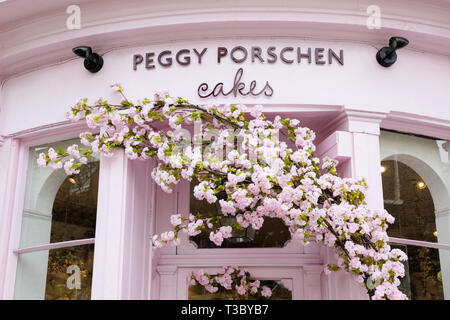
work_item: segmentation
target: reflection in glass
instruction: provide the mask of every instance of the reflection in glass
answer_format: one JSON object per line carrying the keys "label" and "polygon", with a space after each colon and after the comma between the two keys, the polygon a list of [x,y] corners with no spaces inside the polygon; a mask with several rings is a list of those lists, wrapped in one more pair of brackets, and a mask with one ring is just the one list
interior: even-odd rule
{"label": "reflection in glass", "polygon": [[[51,169],[38,167],[36,161],[39,154],[47,151],[51,147],[56,150],[60,147],[64,149],[73,144],[80,143],[77,139],[30,148],[30,153],[27,174],[27,179],[21,233],[20,248],[25,248],[52,243],[91,238],[95,238],[95,230],[98,192],[99,162],[97,158],[92,158],[89,163],[80,167],[80,174],[68,177],[63,170],[52,171]],[[31,252],[20,254],[18,260],[14,295],[15,299],[89,299],[92,274],[92,265],[94,246],[89,245]],[[72,274],[80,279],[74,284],[70,284],[73,279]]]}
{"label": "reflection in glass", "polygon": [[[277,218],[267,218],[266,216],[264,224],[261,229],[255,231],[253,230],[254,235],[251,241],[243,242],[233,241],[233,239],[225,239],[221,246],[217,247],[209,238],[209,234],[210,230],[204,229],[201,234],[189,238],[197,244],[198,248],[239,248],[278,247],[280,248],[284,246],[287,241],[291,239],[289,231],[281,219]],[[250,230],[246,230],[247,234]]]}
{"label": "reflection in glass", "polygon": [[401,281],[400,289],[412,300],[444,300],[444,294],[442,280],[441,266],[439,262],[439,253],[438,249],[406,245],[392,245],[392,247],[396,247],[401,249],[408,255],[408,259],[405,264],[405,277]]}
{"label": "reflection in glass", "polygon": [[435,211],[432,197],[430,192],[423,180],[416,172],[406,165],[398,161],[389,160],[381,163],[387,169],[382,175],[384,202],[385,208],[389,213],[395,217],[395,223],[388,228],[389,236],[417,240],[432,242],[437,242],[437,238],[434,234],[436,230],[436,224]]}
{"label": "reflection in glass", "polygon": [[[450,226],[449,222],[450,210],[450,141],[441,140],[422,136],[417,136],[410,134],[382,130],[380,136],[380,151],[382,161],[382,165],[387,164],[387,169],[382,173],[384,200],[385,207],[396,219],[395,224],[389,227],[388,232],[389,236],[431,242],[436,242],[442,244],[450,244]],[[408,246],[408,255],[423,256],[427,261],[431,260],[435,266],[440,265],[439,279],[442,279],[444,291],[444,298],[450,299],[450,250],[441,249],[438,251],[431,249],[430,253],[425,253],[426,249],[412,248]],[[419,294],[421,298],[437,296],[440,295],[430,293]],[[411,288],[413,288],[415,280],[411,276]],[[434,279],[433,275],[426,279]]]}
{"label": "reflection in glass", "polygon": [[99,161],[92,162],[80,167],[80,173],[72,177],[67,177],[62,184],[57,193],[53,204],[51,233],[50,242],[56,242],[95,237],[95,227],[97,203],[97,197],[99,170]]}
{"label": "reflection in glass", "polygon": [[[433,200],[426,184],[416,172],[406,165],[398,161],[383,161],[382,165],[387,169],[382,173],[385,209],[395,217],[395,223],[388,228],[388,236],[432,242],[437,242],[436,233],[436,221]],[[405,276],[401,281],[401,290],[413,300],[437,300],[444,299],[442,281],[440,274],[441,268],[439,250],[424,247],[400,245],[392,245],[403,250],[408,255],[408,260],[405,264]]]}
{"label": "reflection in glass", "polygon": [[[279,248],[284,246],[291,237],[289,230],[280,218],[266,218],[262,228],[258,230],[254,230],[250,227],[240,231],[234,231],[232,237],[224,240],[220,248],[238,248],[277,247]],[[217,216],[220,205],[212,204],[209,203],[205,200],[198,200],[193,195],[193,187],[199,183],[194,178],[191,184],[190,203],[190,212],[193,214],[201,213],[205,217],[210,217]],[[201,234],[189,238],[200,248],[218,248],[213,242],[209,240],[210,229],[203,229]],[[221,221],[221,225],[233,225],[235,222],[233,216],[223,217]]]}
{"label": "reflection in glass", "polygon": [[[242,296],[239,296],[235,290],[226,290],[221,286],[218,292],[212,293],[208,292],[204,287],[199,284],[189,287],[188,296],[188,300],[240,300]],[[269,300],[292,300],[292,292],[284,286],[280,280],[260,280],[260,285],[269,287],[272,291],[272,295]],[[247,300],[268,300],[263,297],[259,297],[249,296]]]}
{"label": "reflection in glass", "polygon": [[94,249],[94,245],[87,245],[61,249],[50,250],[48,258],[48,263],[45,294],[45,300],[89,300],[91,296],[92,273],[93,267]]}
{"label": "reflection in glass", "polygon": [[16,287],[14,299],[24,300],[83,300],[90,299],[91,290],[94,250],[94,244],[66,248],[40,251],[20,254],[18,260],[19,267],[16,282]]}
{"label": "reflection in glass", "polygon": [[27,179],[21,231],[20,247],[23,248],[57,242],[94,237],[98,187],[99,165],[98,158],[91,158],[88,164],[80,167],[80,173],[69,178],[62,169],[54,171],[48,168],[42,168],[38,167],[36,160],[41,152],[47,152],[50,147],[56,150],[60,148],[64,149],[73,144],[79,144],[79,139],[73,139],[56,143],[48,144],[30,148],[30,153],[28,162]]}

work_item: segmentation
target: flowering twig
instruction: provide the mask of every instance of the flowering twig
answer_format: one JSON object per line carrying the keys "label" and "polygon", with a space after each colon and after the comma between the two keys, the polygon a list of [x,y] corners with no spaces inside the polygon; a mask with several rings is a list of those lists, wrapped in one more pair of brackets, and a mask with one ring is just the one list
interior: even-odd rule
{"label": "flowering twig", "polygon": [[[185,232],[191,237],[203,232],[209,232],[209,238],[219,247],[235,230],[250,227],[259,231],[267,217],[280,218],[289,229],[292,237],[306,244],[310,241],[316,241],[335,249],[338,256],[336,264],[326,266],[325,272],[344,270],[355,275],[372,299],[406,299],[398,287],[405,270],[402,261],[406,261],[406,255],[400,250],[391,248],[388,243],[387,227],[395,220],[386,210],[371,210],[364,201],[367,186],[363,180],[340,177],[337,171],[337,161],[327,158],[321,160],[315,157],[314,132],[300,125],[300,120],[277,117],[271,122],[263,115],[261,105],[251,108],[241,105],[194,105],[181,98],[173,98],[166,92],[157,92],[152,100],[146,98],[136,103],[126,98],[120,85],[115,83],[114,87],[124,98],[119,105],[100,99],[89,105],[86,98],[79,100],[67,115],[74,121],[84,119],[90,128],[98,130],[98,134],[84,132],[80,134],[81,142],[87,149],[72,144],[66,151],[49,149],[47,154],[42,153],[37,161],[40,166],[55,169],[64,168],[67,174],[76,174],[81,166],[91,157],[93,152],[99,152],[108,157],[118,148],[124,148],[126,156],[130,159],[146,160],[155,157],[159,162],[152,172],[152,177],[165,192],[171,192],[173,187],[183,179],[190,181],[195,178],[199,181],[194,190],[194,198],[220,204],[221,212],[212,217],[204,217],[201,213],[184,217],[177,213],[170,218],[173,229],[152,237],[155,247],[180,244],[179,232]],[[241,140],[241,150],[232,150],[223,157],[221,153],[226,145],[234,145],[237,137]],[[230,215],[235,217],[237,223],[232,226],[220,226],[220,218]],[[189,135],[190,130],[182,130],[193,125],[194,130],[193,144]],[[157,121],[167,125],[165,130],[157,130]],[[277,138],[281,130],[284,139],[292,141],[291,148],[286,141]],[[202,130],[194,129],[201,122]],[[218,198],[224,191],[227,196]]]}
{"label": "flowering twig", "polygon": [[268,286],[261,286],[260,280],[254,280],[248,271],[235,266],[224,266],[220,272],[213,274],[208,274],[201,270],[192,273],[190,279],[190,284],[194,286],[198,284],[204,287],[208,292],[213,293],[223,290],[229,291],[238,295],[240,299],[245,299],[249,296],[262,297],[268,299],[272,296],[272,292]]}

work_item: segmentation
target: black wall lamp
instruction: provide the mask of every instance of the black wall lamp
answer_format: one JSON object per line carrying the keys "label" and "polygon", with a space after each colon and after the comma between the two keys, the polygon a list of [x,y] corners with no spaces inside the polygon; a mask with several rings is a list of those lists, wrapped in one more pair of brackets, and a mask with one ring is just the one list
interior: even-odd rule
{"label": "black wall lamp", "polygon": [[396,50],[405,47],[409,42],[406,38],[400,37],[391,37],[389,40],[389,47],[384,47],[379,50],[376,55],[376,58],[379,64],[384,67],[389,67],[396,62],[397,58]]}
{"label": "black wall lamp", "polygon": [[85,59],[84,61],[84,65],[86,69],[92,73],[96,73],[97,72],[102,68],[103,64],[103,59],[99,54],[95,53],[92,52],[92,48],[87,46],[79,46],[72,49],[72,51],[77,55]]}
{"label": "black wall lamp", "polygon": [[377,59],[378,63],[384,67],[389,67],[393,65],[397,59],[397,54],[395,51],[408,45],[409,42],[408,39],[400,37],[391,37],[389,40],[389,47],[384,47],[377,51]]}

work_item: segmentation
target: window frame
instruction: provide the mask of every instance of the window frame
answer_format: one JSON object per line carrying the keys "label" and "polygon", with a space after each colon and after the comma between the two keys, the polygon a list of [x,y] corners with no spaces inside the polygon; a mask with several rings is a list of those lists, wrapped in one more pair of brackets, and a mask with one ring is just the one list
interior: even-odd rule
{"label": "window frame", "polygon": [[[411,136],[424,139],[439,140],[445,140],[450,141],[450,123],[445,123],[440,127],[436,127],[436,123],[430,123],[428,119],[418,119],[417,115],[405,114],[395,114],[386,116],[388,117],[383,122],[380,129],[391,134]],[[445,252],[445,255],[450,255],[450,243],[436,242],[431,242],[406,238],[389,237],[390,244],[398,244],[423,248],[429,248],[439,250],[441,268],[443,263],[441,253]],[[386,152],[387,156],[383,156],[383,152],[380,138],[382,133],[381,131],[379,136],[380,156],[380,162],[388,160],[393,160],[400,161],[412,169],[428,184],[428,180],[433,179],[429,176],[424,176],[408,163],[400,160],[392,159],[390,157],[403,154],[397,150],[394,153],[390,152]],[[430,190],[435,209],[434,213],[436,222],[437,229],[438,225],[437,219],[440,213],[448,214],[448,208],[436,208],[437,201],[436,194]],[[429,166],[430,171],[442,180],[445,186],[445,182],[432,165],[430,159],[414,156],[418,159],[425,165]],[[444,292],[444,299],[449,299],[450,291],[446,284],[442,281]],[[382,180],[382,173],[379,169],[380,180]],[[450,196],[450,190],[446,188],[446,189]],[[447,228],[446,232],[450,232],[450,229]],[[447,198],[448,196],[443,196]]]}
{"label": "window frame", "polygon": [[[393,133],[397,135],[402,135],[415,136],[421,138],[436,140],[446,140],[450,141],[450,136],[447,138],[443,137],[444,133],[436,132],[432,131],[436,136],[418,134],[415,126],[413,131],[409,126],[405,128],[404,127],[405,131],[400,131],[392,129],[394,121],[391,120],[386,123],[388,124],[381,127],[381,130],[389,133]],[[444,250],[450,250],[450,244],[443,243],[439,242],[431,242],[425,241],[406,238],[390,237],[389,236],[390,242],[394,243],[417,246],[421,247],[425,247]],[[400,160],[390,159],[393,154],[387,157],[382,158],[381,140],[380,143],[380,161],[393,160],[398,161]],[[426,128],[428,129],[424,132],[428,134],[432,132],[430,129],[425,126],[425,124],[421,123],[421,128]],[[436,200],[433,196],[431,189],[430,191],[434,205],[436,205]],[[413,170],[416,171],[415,169],[411,167],[408,163],[401,161],[403,163]],[[424,163],[428,165],[427,160],[418,158]],[[437,173],[434,168],[430,166],[430,171],[431,169],[436,175]],[[440,209],[435,209],[435,217]],[[382,181],[382,172],[380,170],[380,177]],[[417,172],[421,177],[422,179],[427,180],[421,175]],[[381,137],[381,131],[380,134]]]}
{"label": "window frame", "polygon": [[[263,280],[280,280],[286,288],[290,290],[292,294],[292,300],[303,300],[308,294],[308,292],[304,292],[305,282],[305,270],[299,267],[285,266],[278,266],[274,275],[274,268],[270,268],[258,266],[239,266],[249,271],[254,279]],[[192,272],[199,269],[195,267],[180,267],[178,271],[177,286],[177,295],[176,299],[181,300],[188,300],[189,280]],[[201,268],[207,273],[216,273],[220,271],[221,267],[208,266]]]}
{"label": "window frame", "polygon": [[14,250],[14,253],[18,255],[21,254],[41,251],[57,249],[61,249],[65,248],[85,245],[90,244],[95,244],[95,238],[87,238],[83,239],[74,240],[58,242],[34,246],[29,247],[21,248]]}
{"label": "window frame", "polygon": [[[34,252],[46,250],[66,248],[74,245],[73,241],[47,244],[23,248],[20,248],[20,243],[27,177],[27,173],[29,161],[29,152],[30,148],[41,145],[77,138],[82,130],[88,130],[88,127],[83,122],[72,123],[68,121],[65,121],[55,124],[22,131],[6,137],[11,139],[18,152],[14,155],[17,165],[8,177],[6,183],[7,187],[12,188],[13,197],[12,202],[5,214],[9,216],[10,224],[6,257],[6,261],[5,274],[3,286],[3,299],[14,300],[15,285],[19,255],[26,252]],[[95,238],[81,240],[90,242],[95,243]]]}
{"label": "window frame", "polygon": [[411,245],[413,246],[424,247],[442,250],[450,250],[450,244],[446,244],[423,241],[405,238],[389,237],[390,243],[397,244]]}

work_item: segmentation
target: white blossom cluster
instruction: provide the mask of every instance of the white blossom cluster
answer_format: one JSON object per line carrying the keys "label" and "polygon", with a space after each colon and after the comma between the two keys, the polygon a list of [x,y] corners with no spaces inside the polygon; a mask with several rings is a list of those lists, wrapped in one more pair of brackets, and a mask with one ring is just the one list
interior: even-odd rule
{"label": "white blossom cluster", "polygon": [[[124,97],[120,104],[114,105],[101,98],[90,106],[85,99],[80,99],[71,109],[67,116],[74,121],[84,119],[93,132],[84,132],[80,136],[84,148],[73,145],[66,151],[49,150],[48,154],[40,154],[38,165],[55,169],[64,168],[67,174],[76,174],[79,168],[95,151],[111,157],[115,149],[124,147],[126,156],[130,159],[146,160],[154,157],[159,161],[151,176],[164,191],[171,192],[172,188],[183,179],[191,181],[195,177],[199,182],[194,189],[195,198],[220,205],[222,215],[207,217],[199,213],[192,213],[186,217],[176,214],[171,217],[173,229],[153,237],[153,246],[178,245],[180,231],[194,236],[205,230],[209,231],[210,239],[219,247],[235,230],[250,227],[256,230],[261,228],[266,217],[280,218],[288,227],[293,237],[305,243],[316,241],[335,248],[338,256],[337,263],[326,267],[325,272],[342,269],[354,274],[367,290],[372,299],[407,299],[398,288],[400,282],[399,277],[405,276],[403,263],[407,258],[403,251],[389,247],[386,229],[395,219],[384,210],[371,210],[364,201],[367,186],[363,180],[340,177],[336,170],[337,162],[328,158],[321,160],[315,157],[314,131],[300,126],[300,120],[277,117],[269,121],[262,112],[262,106],[248,108],[243,105],[194,105],[181,98],[174,99],[166,92],[159,92],[151,99],[146,99],[134,103],[126,98],[120,85],[112,85]],[[223,216],[233,216],[237,222],[232,226],[221,226],[220,221]]]}
{"label": "white blossom cluster", "polygon": [[205,288],[209,293],[215,293],[222,289],[223,290],[235,292],[242,298],[250,296],[257,296],[266,298],[270,298],[272,296],[272,292],[270,288],[266,286],[261,286],[260,280],[254,280],[246,269],[240,268],[237,266],[224,266],[221,271],[215,274],[209,274],[201,270],[191,273],[190,284],[194,286],[199,284]]}

